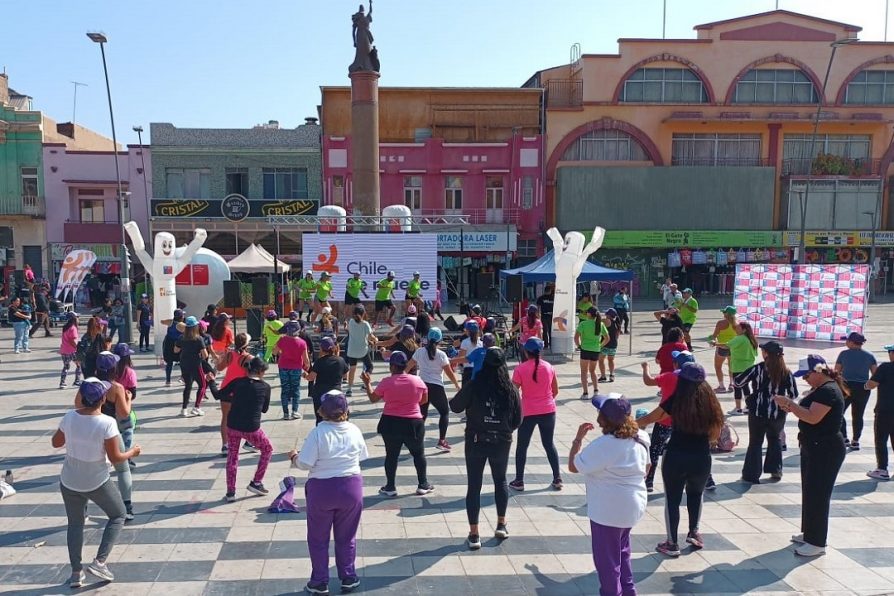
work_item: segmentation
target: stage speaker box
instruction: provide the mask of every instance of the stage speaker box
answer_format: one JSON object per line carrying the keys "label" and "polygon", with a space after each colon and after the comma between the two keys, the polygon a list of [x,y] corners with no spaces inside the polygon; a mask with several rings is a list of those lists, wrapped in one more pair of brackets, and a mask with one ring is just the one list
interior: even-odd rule
{"label": "stage speaker box", "polygon": [[517,302],[521,302],[523,298],[523,276],[519,275],[511,275],[506,277],[505,296],[506,300],[511,303]]}
{"label": "stage speaker box", "polygon": [[252,303],[256,306],[266,306],[270,304],[269,285],[268,279],[265,277],[256,277],[252,279]]}
{"label": "stage speaker box", "polygon": [[457,322],[453,316],[448,316],[444,322],[444,326],[448,331],[455,332],[460,330],[460,326]]}
{"label": "stage speaker box", "polygon": [[264,315],[262,309],[248,309],[246,314],[247,314],[246,322],[247,332],[253,339],[259,339],[262,335],[264,323]]}
{"label": "stage speaker box", "polygon": [[476,280],[476,288],[475,297],[482,300],[487,300],[490,296],[491,287],[494,285],[494,278],[492,273],[478,273]]}
{"label": "stage speaker box", "polygon": [[241,293],[241,283],[237,280],[227,280],[223,282],[224,300],[224,308],[242,308]]}

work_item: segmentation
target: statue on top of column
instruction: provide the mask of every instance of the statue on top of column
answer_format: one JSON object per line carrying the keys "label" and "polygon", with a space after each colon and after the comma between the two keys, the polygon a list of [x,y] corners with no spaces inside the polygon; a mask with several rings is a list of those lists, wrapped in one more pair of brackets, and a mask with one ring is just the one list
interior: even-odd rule
{"label": "statue on top of column", "polygon": [[352,34],[354,46],[356,48],[354,61],[349,67],[349,72],[379,72],[380,66],[376,47],[372,45],[374,40],[370,27],[372,20],[373,2],[370,0],[369,12],[366,13],[363,4],[359,5],[358,12],[352,15]]}

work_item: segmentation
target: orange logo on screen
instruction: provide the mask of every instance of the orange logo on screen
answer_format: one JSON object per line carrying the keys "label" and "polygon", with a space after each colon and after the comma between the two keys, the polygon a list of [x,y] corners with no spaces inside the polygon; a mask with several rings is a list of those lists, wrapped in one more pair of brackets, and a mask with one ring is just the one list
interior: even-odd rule
{"label": "orange logo on screen", "polygon": [[318,263],[312,265],[312,270],[319,272],[338,273],[340,270],[336,263],[338,256],[338,248],[334,245],[330,245],[328,257],[325,253],[318,254],[317,259]]}

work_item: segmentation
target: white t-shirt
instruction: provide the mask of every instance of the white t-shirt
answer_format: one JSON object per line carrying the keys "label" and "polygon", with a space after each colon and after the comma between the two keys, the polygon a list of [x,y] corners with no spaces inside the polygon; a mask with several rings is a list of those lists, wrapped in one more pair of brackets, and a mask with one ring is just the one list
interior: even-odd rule
{"label": "white t-shirt", "polygon": [[58,427],[65,436],[66,454],[61,473],[60,481],[68,489],[79,492],[90,492],[102,486],[109,478],[109,474],[104,441],[119,435],[116,420],[110,416],[100,415],[93,416],[80,414],[74,409],[65,414]]}
{"label": "white t-shirt", "polygon": [[348,322],[348,336],[347,355],[352,358],[362,358],[366,356],[369,349],[369,345],[367,339],[372,332],[369,322],[364,320],[358,323],[355,319],[351,318]]}
{"label": "white t-shirt", "polygon": [[323,421],[310,431],[295,462],[296,467],[309,471],[308,478],[316,478],[323,479],[356,475],[361,473],[360,463],[369,457],[363,434],[357,426],[349,422],[337,422]]}
{"label": "white t-shirt", "polygon": [[419,376],[424,383],[443,386],[443,370],[445,366],[449,366],[449,359],[445,352],[439,349],[436,350],[434,360],[430,359],[426,348],[420,348],[413,354],[413,358],[417,365]]}
{"label": "white t-shirt", "polygon": [[620,439],[610,435],[603,435],[594,440],[575,456],[574,462],[579,472],[585,475],[588,517],[598,524],[618,528],[632,528],[643,516],[646,508],[647,496],[644,477],[650,460],[648,435],[640,429],[638,436],[645,446],[632,439]]}
{"label": "white t-shirt", "polygon": [[[464,354],[466,356],[476,349],[484,347],[480,338],[474,345],[471,341],[470,338],[466,337],[461,341],[460,345],[460,349],[464,350]],[[468,362],[463,364],[463,368],[472,368],[472,364]]]}

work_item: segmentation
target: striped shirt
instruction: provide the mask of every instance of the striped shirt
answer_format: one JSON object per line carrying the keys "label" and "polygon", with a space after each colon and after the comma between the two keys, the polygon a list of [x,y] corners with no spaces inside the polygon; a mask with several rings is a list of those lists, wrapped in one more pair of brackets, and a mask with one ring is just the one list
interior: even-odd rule
{"label": "striped shirt", "polygon": [[758,417],[774,419],[785,414],[778,407],[773,399],[773,395],[784,395],[793,400],[799,396],[794,376],[790,372],[784,375],[781,383],[777,386],[773,385],[764,362],[760,362],[747,371],[736,376],[734,383],[738,387],[743,387],[753,382],[756,388],[753,395],[754,405],[750,412]]}

